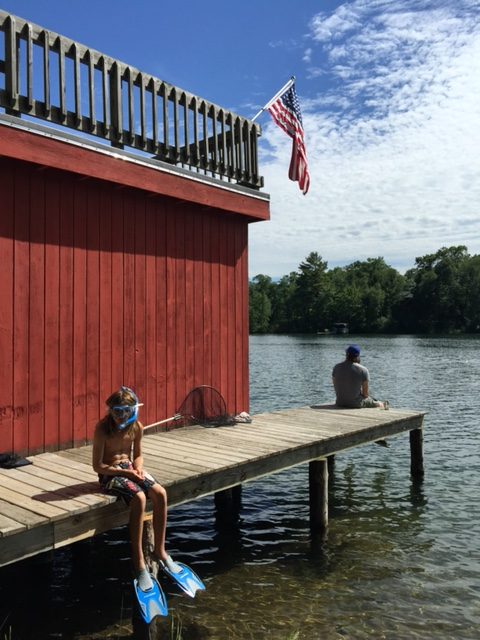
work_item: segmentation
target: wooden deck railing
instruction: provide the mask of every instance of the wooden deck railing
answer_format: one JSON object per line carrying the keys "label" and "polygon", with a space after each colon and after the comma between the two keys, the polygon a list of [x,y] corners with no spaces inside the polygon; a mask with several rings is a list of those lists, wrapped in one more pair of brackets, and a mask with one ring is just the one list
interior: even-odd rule
{"label": "wooden deck railing", "polygon": [[216,105],[67,38],[0,10],[0,105],[7,114],[18,116],[27,115],[101,138],[117,148],[129,147],[147,153],[159,160],[184,167],[224,180],[234,181],[257,190],[264,184],[258,173],[257,139],[261,133],[258,125]]}

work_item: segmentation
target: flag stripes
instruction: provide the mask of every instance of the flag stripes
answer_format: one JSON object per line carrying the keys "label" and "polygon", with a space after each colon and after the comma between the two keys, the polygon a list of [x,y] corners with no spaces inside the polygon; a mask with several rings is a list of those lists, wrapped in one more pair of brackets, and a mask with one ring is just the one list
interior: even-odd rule
{"label": "flag stripes", "polygon": [[293,83],[289,89],[282,94],[268,109],[274,121],[288,136],[292,138],[292,151],[289,172],[289,178],[293,181],[298,181],[300,188],[305,195],[308,192],[310,184],[310,178],[304,138],[303,124],[299,102]]}

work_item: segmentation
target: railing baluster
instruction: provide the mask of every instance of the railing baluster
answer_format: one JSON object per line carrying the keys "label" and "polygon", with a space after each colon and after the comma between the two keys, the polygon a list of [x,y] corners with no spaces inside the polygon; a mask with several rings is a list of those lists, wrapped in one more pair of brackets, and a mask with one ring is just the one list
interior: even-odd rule
{"label": "railing baluster", "polygon": [[134,105],[134,96],[133,75],[133,70],[129,67],[127,68],[128,82],[128,138],[131,145],[135,139],[135,128]]}
{"label": "railing baluster", "polygon": [[251,164],[250,151],[251,153],[250,144],[250,130],[249,123],[246,119],[243,122],[243,135],[244,147],[245,169],[244,180],[248,182],[250,178],[251,174]]}
{"label": "railing baluster", "polygon": [[229,120],[230,132],[228,144],[229,144],[228,152],[229,158],[229,169],[228,174],[229,178],[234,179],[236,175],[236,170],[237,164],[236,159],[235,136],[235,120],[233,114],[229,113]]}
{"label": "railing baluster", "polygon": [[152,131],[153,143],[152,152],[157,155],[159,147],[158,138],[158,119],[157,96],[158,84],[153,76],[150,80],[151,93],[152,99]]}
{"label": "railing baluster", "polygon": [[141,134],[142,146],[145,150],[147,144],[146,129],[146,120],[145,97],[145,93],[144,78],[141,72],[138,77],[139,81],[140,95],[140,116]]}
{"label": "railing baluster", "polygon": [[179,158],[180,149],[179,144],[179,132],[178,109],[179,104],[178,97],[178,93],[176,88],[174,87],[171,92],[171,96],[173,97],[173,108],[174,130],[174,148],[172,156],[173,161],[177,162]]}
{"label": "railing baluster", "polygon": [[255,123],[250,129],[249,146],[250,144],[250,160],[251,164],[250,173],[250,178],[251,182],[256,181],[257,175],[257,166],[256,149],[256,145],[257,129]]}
{"label": "railing baluster", "polygon": [[184,91],[183,96],[184,116],[184,140],[182,158],[182,162],[189,164],[190,162],[189,132],[189,124],[188,120],[189,116],[189,99]]}
{"label": "railing baluster", "polygon": [[252,129],[252,154],[251,154],[253,166],[254,168],[252,178],[252,184],[256,187],[263,187],[263,178],[261,178],[259,174],[258,157],[258,139],[260,135],[260,127],[255,123]]}
{"label": "railing baluster", "polygon": [[49,32],[45,30],[43,32],[43,63],[44,85],[44,114],[47,119],[50,115],[51,111],[50,88],[50,47]]}
{"label": "railing baluster", "polygon": [[110,137],[111,129],[111,115],[109,107],[110,103],[111,104],[109,96],[109,77],[106,58],[102,55],[102,63],[101,67],[102,71],[102,86],[103,112],[104,134],[105,137]]}
{"label": "railing baluster", "polygon": [[203,136],[202,147],[203,151],[202,158],[203,162],[201,163],[206,173],[209,166],[209,154],[208,131],[207,103],[204,101],[202,101],[201,107],[203,130]]}
{"label": "railing baluster", "polygon": [[195,165],[198,165],[199,160],[200,156],[199,142],[198,133],[198,102],[196,97],[193,97],[192,101],[193,107],[194,127],[193,125],[194,133],[194,158],[193,160]]}
{"label": "railing baluster", "polygon": [[95,69],[92,51],[90,49],[88,52],[88,79],[89,89],[88,93],[89,97],[89,107],[90,129],[92,132],[96,130],[96,125],[95,94]]}
{"label": "railing baluster", "polygon": [[66,100],[65,71],[65,53],[62,38],[60,35],[57,40],[58,51],[59,69],[59,90],[60,112],[60,117],[62,124],[66,119],[67,115]]}
{"label": "railing baluster", "polygon": [[17,47],[16,24],[14,16],[9,16],[5,23],[5,83],[7,94],[7,98],[8,104],[7,113],[17,112],[18,107],[18,68]]}
{"label": "railing baluster", "polygon": [[237,180],[243,181],[244,175],[244,167],[243,144],[243,134],[242,119],[237,116],[235,130],[236,128],[236,140],[237,164]]}
{"label": "railing baluster", "polygon": [[26,66],[27,80],[27,104],[28,112],[32,110],[34,102],[33,101],[33,54],[32,31],[32,27],[29,23],[27,26],[27,62]]}
{"label": "railing baluster", "polygon": [[81,123],[82,119],[81,106],[81,99],[80,76],[80,63],[78,47],[75,45],[73,46],[74,60],[74,77],[75,99],[75,119],[77,128]]}
{"label": "railing baluster", "polygon": [[113,145],[120,145],[123,137],[122,112],[122,104],[121,81],[119,64],[115,60],[110,68],[109,77],[110,75],[110,116],[111,130],[110,135]]}
{"label": "railing baluster", "polygon": [[220,148],[221,164],[220,168],[223,175],[227,166],[226,147],[226,120],[225,111],[222,109],[220,113],[221,115],[221,119],[220,123],[221,127],[220,140],[221,141]]}
{"label": "railing baluster", "polygon": [[162,83],[163,107],[163,160],[167,160],[169,156],[169,146],[170,148],[169,139],[169,116],[168,112],[169,90],[167,87],[166,83]]}
{"label": "railing baluster", "polygon": [[217,122],[217,109],[213,104],[210,109],[210,113],[212,114],[212,130],[213,142],[212,157],[213,155],[212,162],[212,171],[216,173],[219,159],[218,156],[218,145]]}

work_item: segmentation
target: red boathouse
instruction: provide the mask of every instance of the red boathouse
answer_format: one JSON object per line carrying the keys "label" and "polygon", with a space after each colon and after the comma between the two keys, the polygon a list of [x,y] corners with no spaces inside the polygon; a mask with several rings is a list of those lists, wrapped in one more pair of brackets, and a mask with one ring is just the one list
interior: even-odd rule
{"label": "red boathouse", "polygon": [[230,413],[248,410],[248,223],[269,218],[269,198],[258,190],[262,185],[257,163],[257,125],[200,98],[59,35],[0,11],[0,31],[3,35],[4,55],[0,49],[0,398],[0,452],[27,454],[82,445],[91,439],[96,421],[104,412],[104,399],[123,383],[134,388],[144,403],[142,418],[146,425],[173,415],[193,387],[210,384],[223,395]]}

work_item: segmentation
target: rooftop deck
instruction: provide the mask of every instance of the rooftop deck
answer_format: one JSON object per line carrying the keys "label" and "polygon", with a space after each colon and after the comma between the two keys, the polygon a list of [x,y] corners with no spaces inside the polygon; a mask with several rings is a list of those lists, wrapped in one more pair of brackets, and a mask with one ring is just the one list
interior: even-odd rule
{"label": "rooftop deck", "polygon": [[[341,410],[328,404],[256,415],[252,423],[212,428],[194,426],[144,436],[143,443],[145,465],[168,490],[170,505],[180,504],[296,465],[336,454],[345,450],[408,431],[419,431],[422,427],[424,413],[398,409],[387,411],[375,409]],[[91,445],[54,453],[44,453],[30,458],[33,464],[13,470],[0,470],[0,566],[49,550],[64,546],[127,523],[129,510],[122,503],[100,493],[96,475],[91,468]]]}

